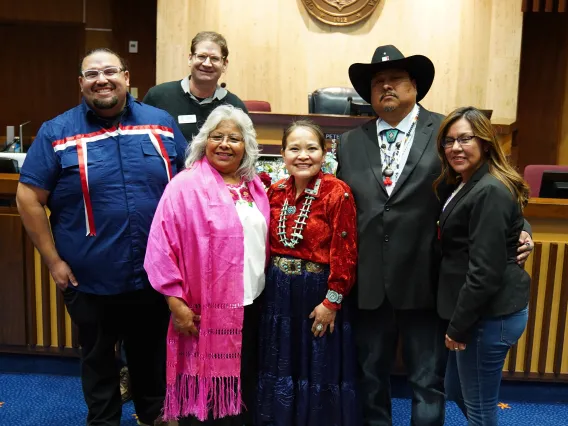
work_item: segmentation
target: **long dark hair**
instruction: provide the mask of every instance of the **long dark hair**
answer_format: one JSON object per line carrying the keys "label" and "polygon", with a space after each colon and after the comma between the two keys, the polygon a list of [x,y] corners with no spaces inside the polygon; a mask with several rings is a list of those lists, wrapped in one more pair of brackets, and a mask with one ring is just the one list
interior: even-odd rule
{"label": "long dark hair", "polygon": [[444,181],[450,184],[456,184],[460,178],[449,164],[445,154],[443,143],[451,126],[456,122],[461,119],[467,120],[471,127],[475,136],[484,142],[484,147],[488,150],[483,153],[485,161],[489,164],[489,173],[504,184],[516,198],[522,208],[528,203],[529,195],[529,188],[527,184],[519,174],[508,162],[502,148],[497,140],[496,134],[489,119],[479,110],[471,106],[459,108],[450,113],[442,123],[438,133],[437,144],[438,154],[442,163],[442,171],[439,177],[435,181],[433,185],[434,191],[438,194],[437,190],[440,183]]}

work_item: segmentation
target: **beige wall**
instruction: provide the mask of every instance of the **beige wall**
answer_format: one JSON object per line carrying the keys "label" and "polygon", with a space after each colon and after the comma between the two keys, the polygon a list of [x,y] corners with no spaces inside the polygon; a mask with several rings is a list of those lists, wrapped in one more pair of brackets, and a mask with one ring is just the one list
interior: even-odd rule
{"label": "beige wall", "polygon": [[158,0],[157,61],[157,83],[182,78],[188,71],[187,58],[191,38],[200,30],[216,30],[227,38],[230,51],[228,72],[221,80],[242,99],[269,100],[275,113],[307,113],[307,94],[317,88],[328,86],[350,86],[347,71],[349,65],[355,62],[369,62],[376,46],[394,43],[406,56],[425,53],[436,65],[436,76],[433,88],[422,103],[428,108],[444,113],[466,104],[494,110],[494,117],[515,118],[516,113],[522,21],[520,2],[515,0],[381,0],[372,16],[362,23],[347,27],[334,27],[320,23],[310,16],[300,0]]}

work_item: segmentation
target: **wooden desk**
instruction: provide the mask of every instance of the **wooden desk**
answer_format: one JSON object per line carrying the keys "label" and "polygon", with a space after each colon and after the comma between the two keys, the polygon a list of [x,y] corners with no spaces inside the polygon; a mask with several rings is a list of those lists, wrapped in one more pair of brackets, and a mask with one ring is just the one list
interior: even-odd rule
{"label": "wooden desk", "polygon": [[250,112],[249,114],[253,122],[257,135],[257,140],[262,146],[262,152],[266,154],[279,154],[281,145],[283,131],[291,122],[303,119],[308,119],[319,125],[323,130],[326,135],[328,140],[339,137],[339,135],[365,123],[373,119],[372,117],[356,117],[341,115],[333,115],[311,114],[304,115],[271,113],[265,112]]}
{"label": "wooden desk", "polygon": [[[293,121],[301,119],[308,119],[314,122],[320,126],[328,136],[337,136],[345,132],[374,119],[373,117],[363,116],[354,116],[323,114],[286,114],[266,112],[249,112],[257,133],[257,138],[259,142],[263,147],[263,153],[270,154],[279,154],[283,129]],[[498,139],[505,151],[506,155],[512,156],[514,165],[516,162],[516,143],[517,124],[515,119],[501,118],[495,118],[491,120],[497,135]],[[24,141],[24,145],[27,146],[31,144],[35,136],[31,136],[28,141]],[[4,146],[6,137],[0,137],[0,146]]]}
{"label": "wooden desk", "polygon": [[15,196],[19,177],[19,174],[0,173],[0,195]]}
{"label": "wooden desk", "polygon": [[[325,134],[336,137],[341,134],[374,119],[373,117],[366,117],[338,115],[310,114],[284,114],[265,112],[250,112],[249,114],[256,129],[258,142],[263,146],[263,153],[272,154],[278,154],[280,150],[283,129],[293,121],[301,119],[308,119],[321,126]],[[514,119],[503,119],[497,118],[492,120],[493,126],[497,134],[500,143],[504,149],[507,155],[511,155],[515,144],[515,139],[517,126]]]}
{"label": "wooden desk", "polygon": [[528,205],[525,207],[524,214],[525,217],[532,219],[540,220],[557,219],[563,222],[568,221],[568,199],[532,198],[531,198]]}

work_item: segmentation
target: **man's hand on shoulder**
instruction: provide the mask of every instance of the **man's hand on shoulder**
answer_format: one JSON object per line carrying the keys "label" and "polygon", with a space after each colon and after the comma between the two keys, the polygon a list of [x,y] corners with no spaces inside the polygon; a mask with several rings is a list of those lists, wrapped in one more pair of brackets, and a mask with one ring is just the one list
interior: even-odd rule
{"label": "man's hand on shoulder", "polygon": [[525,263],[534,248],[534,243],[529,233],[522,231],[519,238],[519,245],[517,250],[518,254],[517,258],[517,262],[520,266],[524,266]]}

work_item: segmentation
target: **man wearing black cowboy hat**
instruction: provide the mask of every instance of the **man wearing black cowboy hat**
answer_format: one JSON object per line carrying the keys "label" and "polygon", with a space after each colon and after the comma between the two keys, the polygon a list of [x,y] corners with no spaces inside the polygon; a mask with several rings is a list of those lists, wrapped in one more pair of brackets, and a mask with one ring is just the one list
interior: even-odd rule
{"label": "man wearing black cowboy hat", "polygon": [[352,188],[358,208],[359,256],[357,289],[359,309],[357,321],[354,326],[359,355],[364,425],[391,425],[390,376],[395,357],[399,333],[403,346],[403,359],[413,393],[412,425],[443,425],[445,401],[443,381],[446,364],[445,324],[437,315],[435,307],[438,257],[434,249],[437,235],[436,224],[441,207],[432,187],[433,180],[440,174],[441,167],[436,148],[436,138],[443,116],[429,111],[416,103],[426,95],[432,84],[434,76],[434,65],[426,56],[416,55],[405,58],[397,48],[389,45],[377,48],[370,64],[355,63],[349,67],[349,76],[354,88],[364,100],[371,103],[378,118],[342,135],[337,154],[339,164],[337,175]]}
{"label": "man wearing black cowboy hat", "polygon": [[[357,292],[359,309],[354,329],[358,351],[364,422],[365,426],[392,425],[392,417],[389,379],[395,357],[399,335],[402,341],[402,353],[408,380],[413,392],[412,425],[444,425],[445,400],[444,382],[447,354],[444,339],[448,324],[437,316],[435,303],[438,277],[439,253],[437,249],[437,223],[442,205],[432,189],[432,183],[440,175],[441,165],[437,152],[436,139],[443,116],[427,110],[417,103],[428,93],[434,78],[434,65],[427,57],[420,55],[406,57],[393,45],[376,48],[370,64],[355,63],[349,67],[349,76],[354,88],[364,100],[372,104],[378,118],[342,135],[337,150],[337,175],[351,187],[357,204],[358,216],[359,254]],[[444,201],[444,191],[439,188],[440,198]],[[529,254],[519,257],[524,261]]]}

